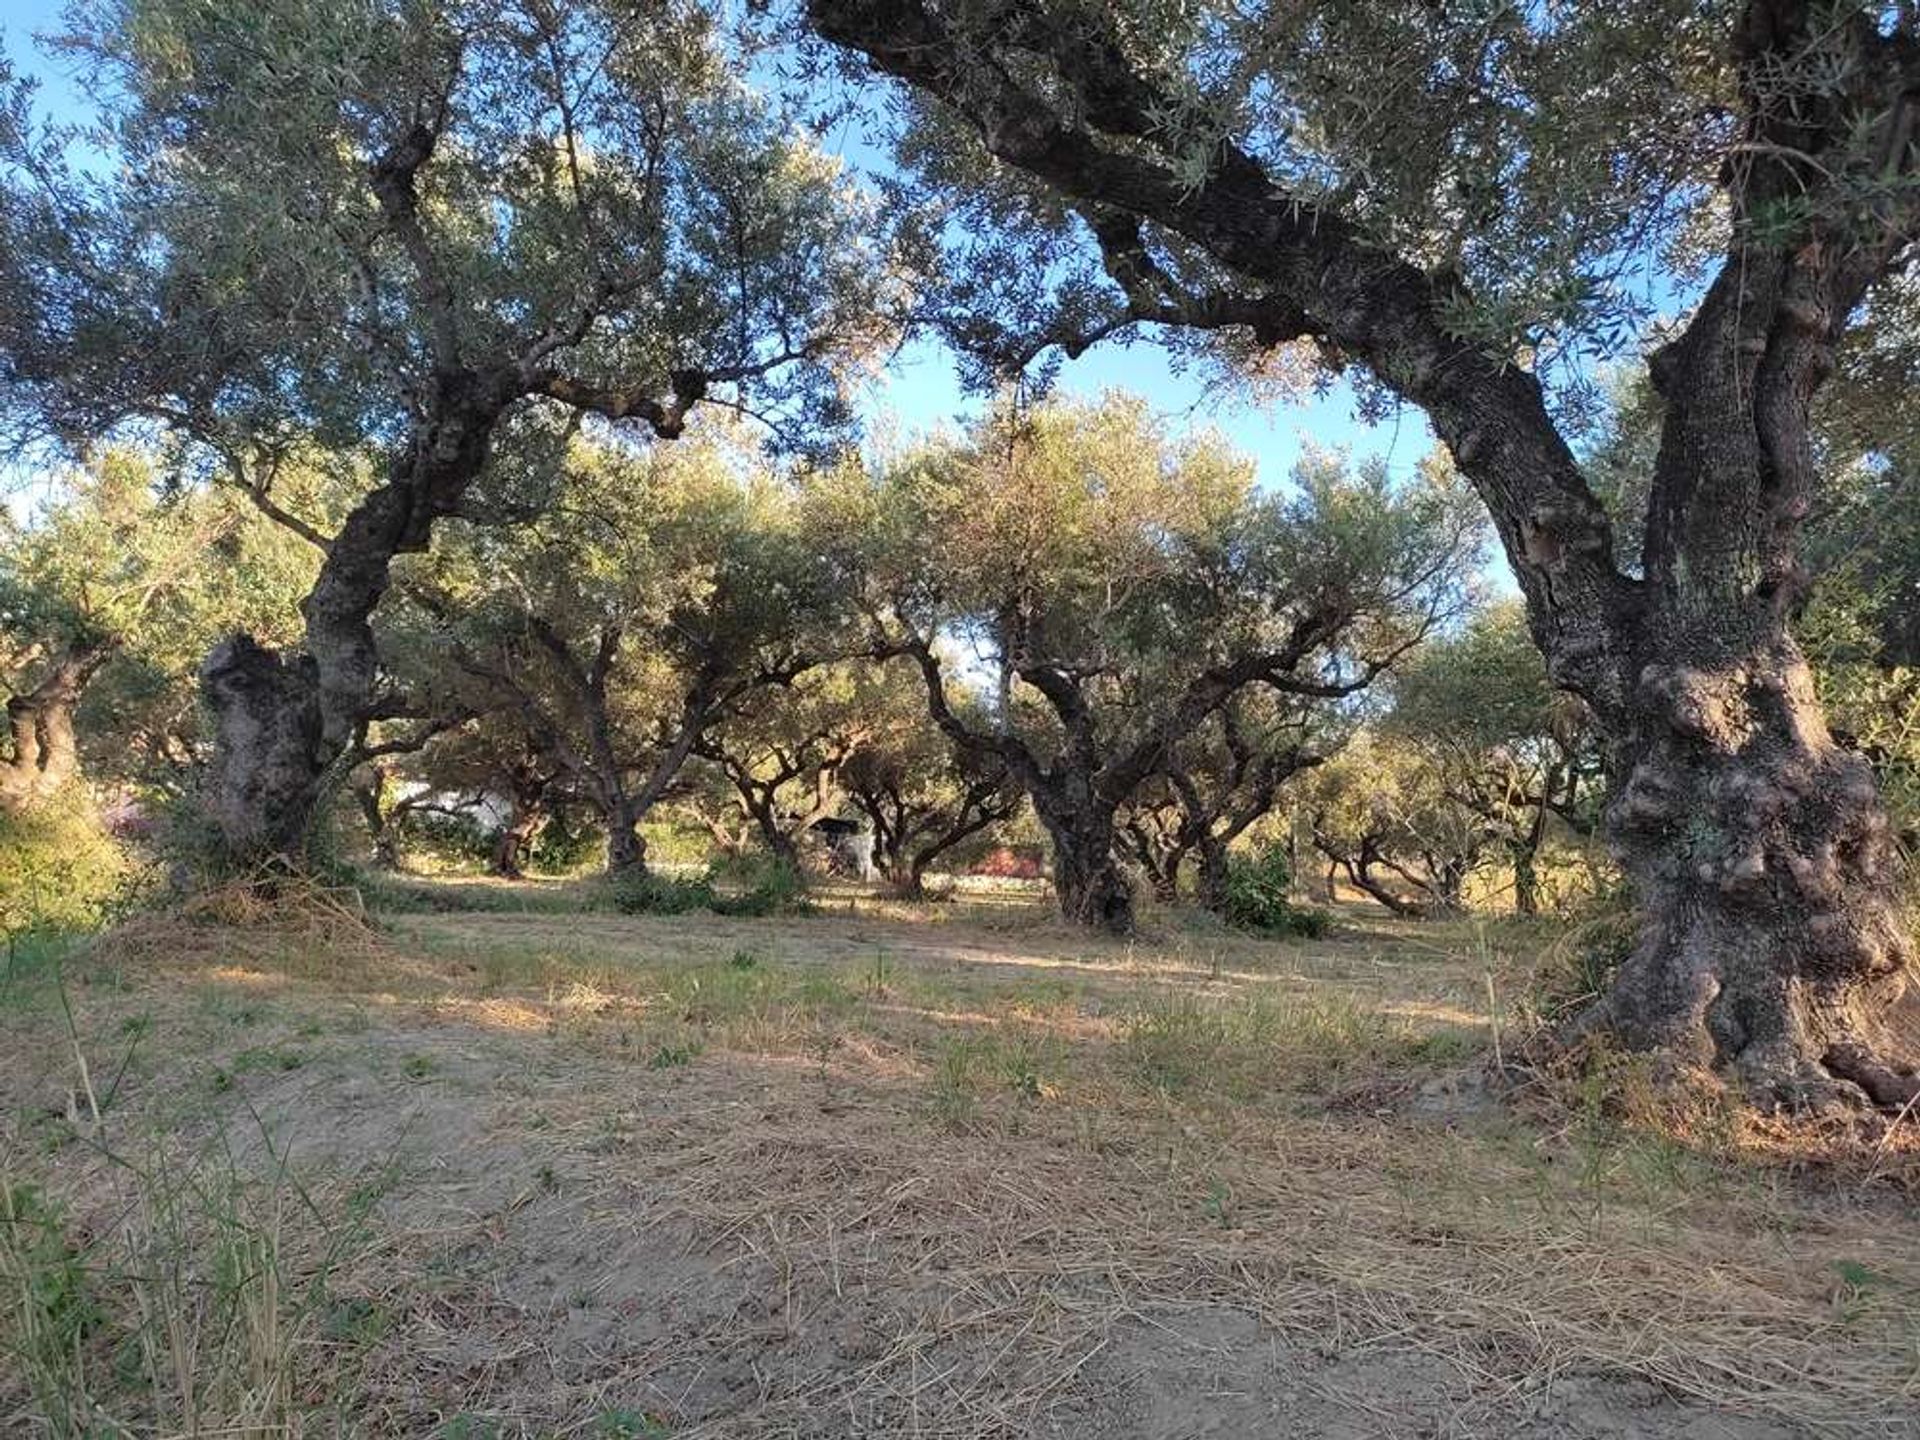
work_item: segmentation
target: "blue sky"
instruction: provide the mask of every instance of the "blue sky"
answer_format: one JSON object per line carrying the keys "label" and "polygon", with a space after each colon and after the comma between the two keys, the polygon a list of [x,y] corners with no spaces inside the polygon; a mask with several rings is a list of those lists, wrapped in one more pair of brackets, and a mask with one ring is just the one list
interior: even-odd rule
{"label": "blue sky", "polygon": [[[1434,441],[1422,416],[1409,408],[1385,424],[1369,427],[1356,420],[1353,393],[1343,384],[1309,402],[1265,407],[1248,403],[1242,395],[1209,393],[1200,375],[1176,371],[1158,345],[1102,346],[1061,368],[1058,385],[1067,394],[1090,397],[1115,388],[1143,393],[1174,426],[1210,424],[1256,461],[1263,484],[1282,484],[1306,445],[1347,448],[1356,456],[1384,456],[1393,476],[1406,476]],[[864,407],[871,426],[892,424],[904,438],[941,427],[978,410],[979,401],[962,393],[953,362],[936,342],[922,341],[908,345],[867,393]],[[64,0],[8,0],[1,39],[15,66],[38,79],[41,111],[62,120],[85,120],[93,107],[69,60],[48,56],[30,40],[37,33],[60,30]],[[854,164],[866,159],[859,140],[849,140],[845,146]]]}

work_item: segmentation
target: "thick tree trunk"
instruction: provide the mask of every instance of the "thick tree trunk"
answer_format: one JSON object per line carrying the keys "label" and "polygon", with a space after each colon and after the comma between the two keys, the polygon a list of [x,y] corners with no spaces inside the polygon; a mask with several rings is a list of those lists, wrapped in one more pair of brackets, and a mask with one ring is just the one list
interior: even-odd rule
{"label": "thick tree trunk", "polygon": [[490,870],[498,877],[515,880],[524,878],[524,863],[545,816],[543,807],[537,802],[529,804],[516,801],[514,811],[507,824],[502,826],[495,840],[490,859]]}
{"label": "thick tree trunk", "polygon": [[325,768],[316,666],[308,655],[282,656],[238,634],[213,649],[200,672],[201,693],[214,721],[214,749],[202,783],[202,803],[219,830],[230,861],[246,864],[277,856],[296,863],[303,855]]}
{"label": "thick tree trunk", "polygon": [[1052,842],[1054,887],[1063,915],[1072,922],[1116,934],[1130,934],[1134,926],[1134,897],[1131,885],[1115,860],[1112,816],[1040,801],[1036,796],[1036,808]]}
{"label": "thick tree trunk", "polygon": [[1872,774],[1865,760],[1836,746],[1825,727],[1806,664],[1791,641],[1782,637],[1733,663],[1649,666],[1642,676],[1643,728],[1623,748],[1621,778],[1607,810],[1608,838],[1642,899],[1645,919],[1639,941],[1595,1017],[1635,1048],[1660,1048],[1698,1063],[1729,1068],[1781,1103],[1817,1103],[1838,1094],[1834,1080],[1852,1081],[1882,1105],[1904,1103],[1920,1085],[1884,1066],[1883,1017],[1904,986],[1910,945],[1900,914],[1897,858]]}
{"label": "thick tree trunk", "polygon": [[640,816],[631,801],[621,800],[612,807],[607,816],[607,874],[612,875],[640,875],[646,872],[646,843],[638,829]]}
{"label": "thick tree trunk", "polygon": [[10,697],[6,705],[7,729],[12,753],[0,765],[0,812],[20,812],[55,796],[79,774],[79,751],[73,727],[73,713],[88,682],[114,651],[111,642],[77,645],[60,658],[48,675],[30,691]]}
{"label": "thick tree trunk", "polygon": [[332,541],[313,587],[301,605],[305,626],[303,653],[281,657],[243,634],[218,645],[201,669],[202,691],[215,725],[215,753],[204,798],[232,860],[249,864],[274,856],[301,863],[323,789],[375,710],[379,657],[371,620],[389,587],[395,557],[427,550],[435,519],[452,511],[484,467],[492,428],[508,396],[501,378],[454,372],[438,376],[431,408],[435,418],[421,425],[389,470],[389,478],[351,509]]}
{"label": "thick tree trunk", "polygon": [[1202,907],[1215,914],[1224,914],[1227,904],[1227,880],[1228,854],[1226,845],[1207,839],[1200,842],[1200,861],[1198,879],[1198,897]]}
{"label": "thick tree trunk", "polygon": [[795,839],[776,821],[763,820],[759,823],[763,840],[774,859],[775,863],[796,871],[800,868],[799,850]]}

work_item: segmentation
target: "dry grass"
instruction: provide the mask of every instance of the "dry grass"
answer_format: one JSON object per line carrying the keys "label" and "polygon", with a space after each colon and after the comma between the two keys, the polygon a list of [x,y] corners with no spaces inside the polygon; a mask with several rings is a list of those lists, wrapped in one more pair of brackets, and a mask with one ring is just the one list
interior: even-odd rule
{"label": "dry grass", "polygon": [[[1498,1101],[1474,1081],[1491,1036],[1488,997],[1511,1025],[1536,948],[1526,930],[1351,925],[1326,943],[1281,946],[1171,927],[1143,944],[1089,940],[1011,904],[984,923],[961,905],[783,921],[490,914],[408,915],[377,933],[339,896],[283,913],[211,911],[141,922],[68,960],[66,994],[117,1134],[192,1155],[218,1134],[277,1135],[305,1192],[332,1201],[270,1212],[289,1293],[328,1295],[303,1323],[289,1395],[338,1395],[354,1434],[1107,1436],[1206,1433],[1621,1435],[1909,1435],[1920,1409],[1920,1225],[1905,1206],[1920,1170],[1909,1122],[1868,1141],[1755,1121],[1711,1102],[1680,1113],[1629,1068]],[[75,1236],[108,1235],[139,1193],[74,1126],[59,1006],[0,1010],[0,1045],[30,1060],[0,1073],[6,1166],[57,1200]],[[337,1242],[340,1208],[378,1178],[379,1199],[350,1251]],[[266,1174],[273,1151],[223,1147]]]}

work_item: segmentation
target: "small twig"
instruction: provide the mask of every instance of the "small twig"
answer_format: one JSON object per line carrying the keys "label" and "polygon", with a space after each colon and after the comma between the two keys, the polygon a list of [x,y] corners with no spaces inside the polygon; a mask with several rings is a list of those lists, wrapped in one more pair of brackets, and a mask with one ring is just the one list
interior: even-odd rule
{"label": "small twig", "polygon": [[1920,1103],[1920,1092],[1916,1092],[1904,1105],[1888,1125],[1875,1145],[1868,1174],[1869,1183],[1878,1178],[1880,1163],[1895,1134]]}
{"label": "small twig", "polygon": [[1494,979],[1490,968],[1484,974],[1489,1006],[1489,1014],[1496,1071],[1504,1075],[1505,1068],[1502,1050],[1498,1007]]}

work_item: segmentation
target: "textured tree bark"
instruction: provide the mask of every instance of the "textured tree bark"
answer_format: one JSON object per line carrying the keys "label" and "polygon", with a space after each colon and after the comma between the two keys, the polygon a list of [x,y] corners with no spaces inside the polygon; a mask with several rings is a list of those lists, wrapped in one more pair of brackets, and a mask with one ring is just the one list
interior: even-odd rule
{"label": "textured tree bark", "polygon": [[1887,817],[1867,762],[1835,745],[1823,723],[1806,663],[1782,634],[1759,650],[1713,665],[1649,665],[1642,674],[1642,725],[1623,748],[1623,776],[1606,811],[1609,840],[1642,899],[1645,924],[1611,992],[1592,1016],[1636,1048],[1662,1048],[1699,1064],[1729,1068],[1761,1093],[1786,1103],[1818,1103],[1841,1096],[1835,1080],[1858,1084],[1879,1105],[1905,1103],[1920,1085],[1885,1064],[1884,1015],[1903,990],[1911,951],[1897,892],[1899,868]]}
{"label": "textured tree bark", "polygon": [[1227,904],[1227,889],[1228,849],[1227,844],[1207,835],[1199,840],[1198,898],[1203,907],[1214,914],[1224,914]]}
{"label": "textured tree bark", "polygon": [[105,641],[77,645],[66,652],[32,690],[10,697],[5,708],[12,754],[0,766],[0,812],[21,812],[55,796],[79,775],[79,751],[73,727],[73,712],[92,677],[112,655],[115,645]]}
{"label": "textured tree bark", "polygon": [[607,814],[607,873],[611,876],[645,874],[647,843],[637,830],[641,817],[635,804],[624,796],[612,806]]}
{"label": "textured tree bark", "polygon": [[1072,922],[1119,935],[1131,933],[1135,921],[1133,888],[1114,858],[1113,816],[1090,806],[1077,806],[1058,797],[1034,794],[1035,807],[1051,841],[1053,856],[1053,883],[1063,916]]}
{"label": "textured tree bark", "polygon": [[200,669],[201,693],[214,722],[214,748],[202,785],[202,803],[221,833],[230,860],[243,865],[278,857],[296,861],[304,852],[325,766],[316,664],[309,655],[284,656],[260,646],[247,635],[237,635],[217,646]]}

